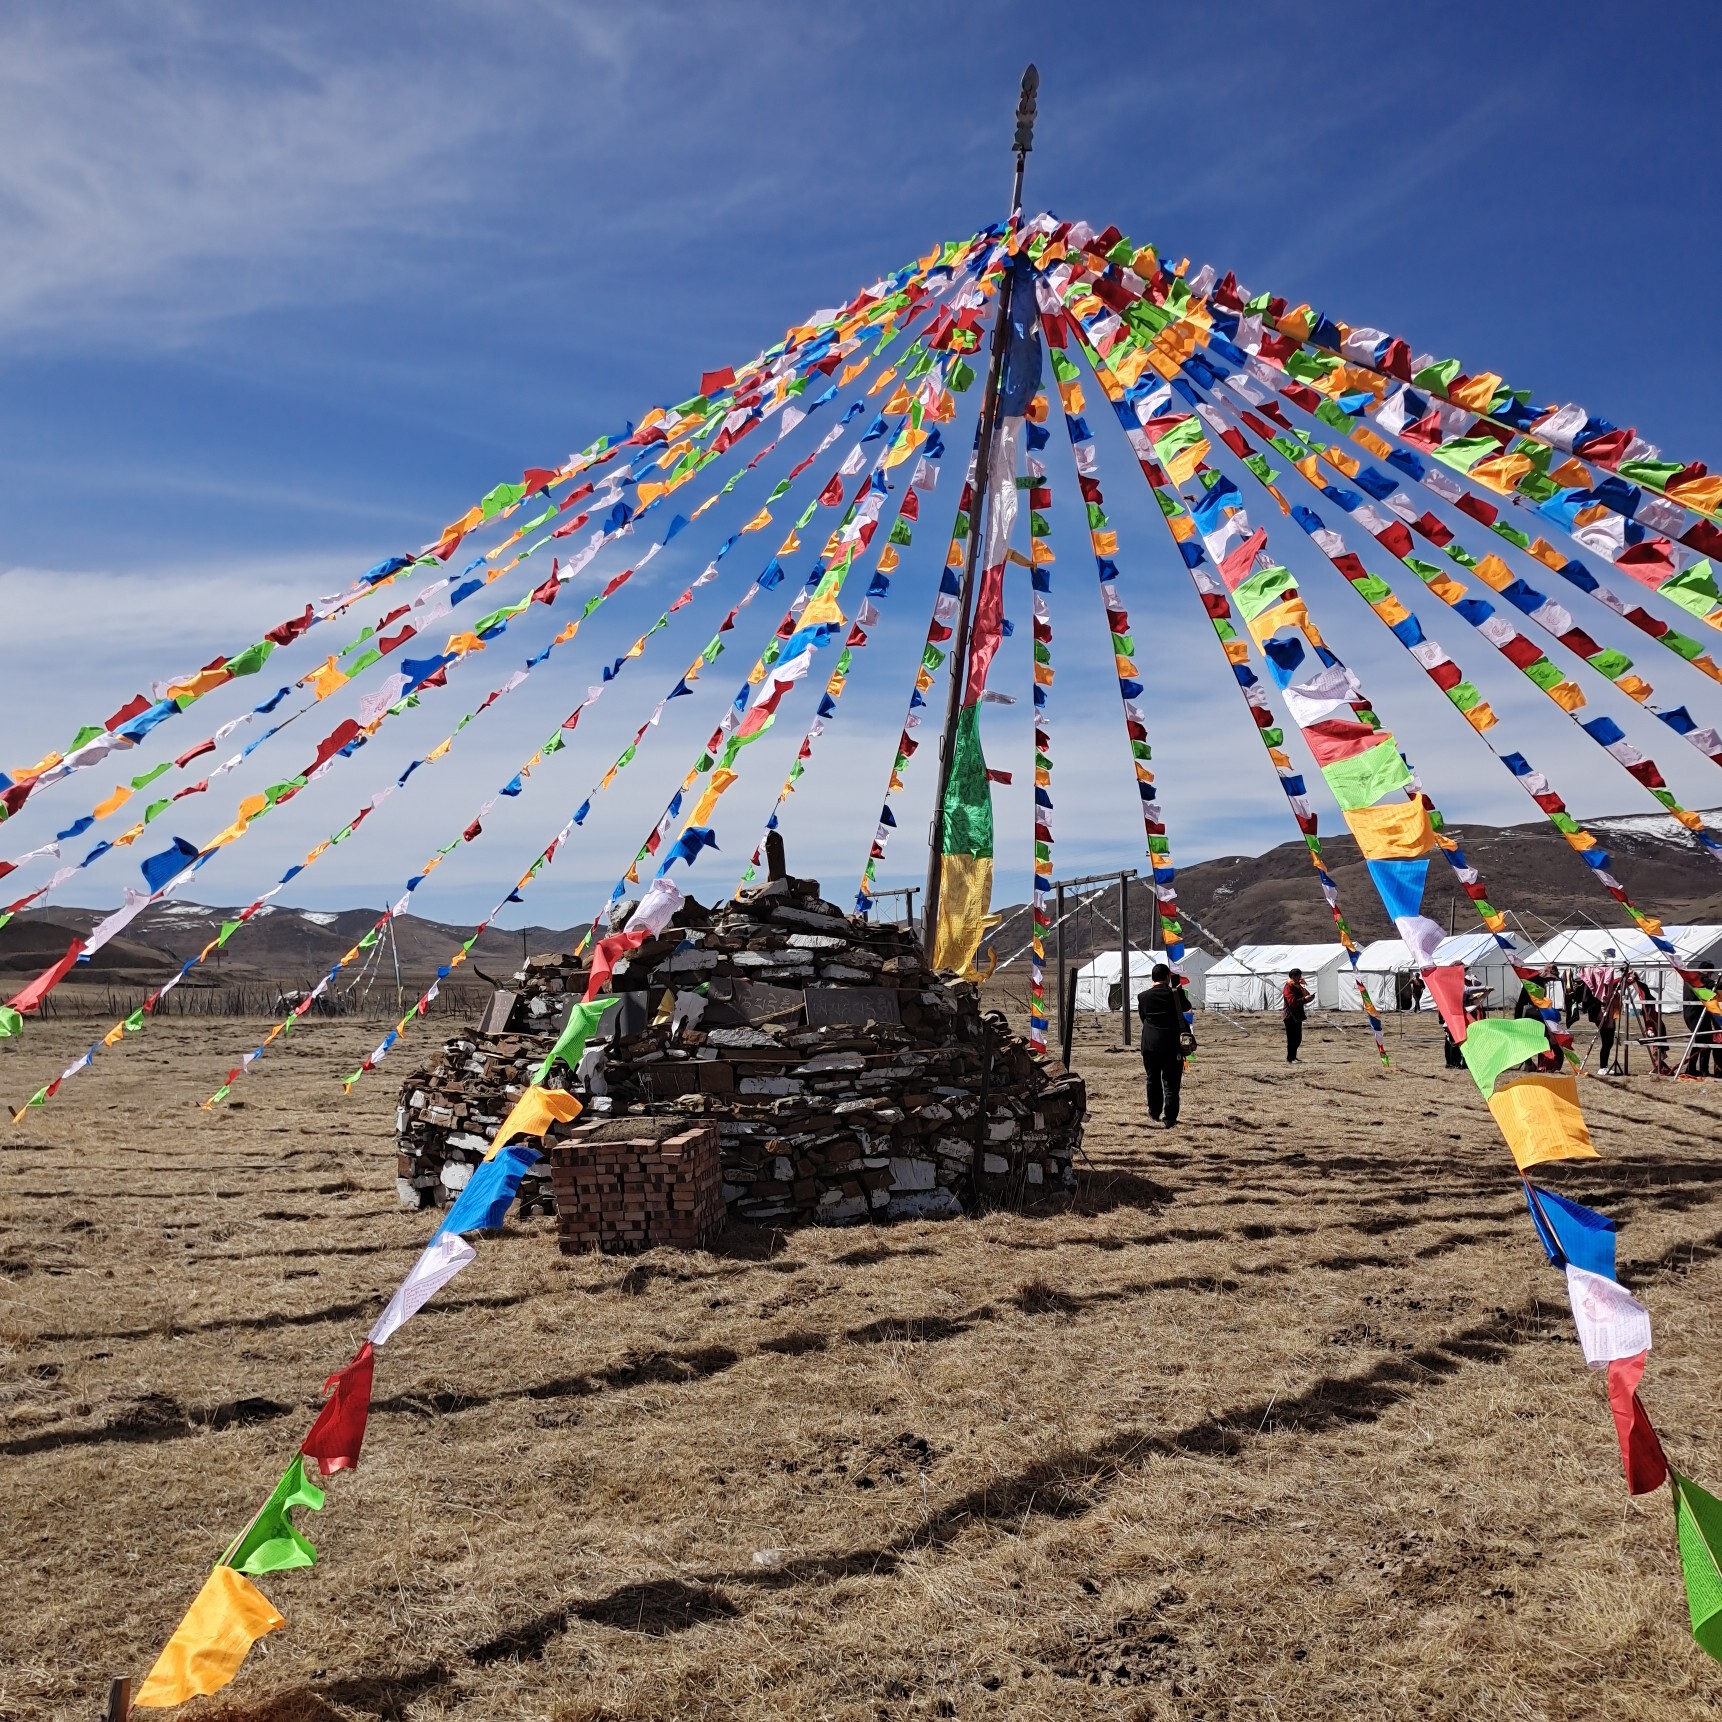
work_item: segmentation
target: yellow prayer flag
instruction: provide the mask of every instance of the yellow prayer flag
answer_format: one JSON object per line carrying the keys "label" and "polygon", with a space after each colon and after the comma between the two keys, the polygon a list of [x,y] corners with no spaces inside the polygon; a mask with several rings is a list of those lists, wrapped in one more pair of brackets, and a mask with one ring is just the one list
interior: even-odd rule
{"label": "yellow prayer flag", "polygon": [[878,568],[880,572],[888,574],[897,568],[899,560],[895,547],[887,544],[880,556],[878,563]]}
{"label": "yellow prayer flag", "polygon": [[1654,690],[1634,674],[1624,674],[1616,680],[1615,685],[1638,703],[1646,703]]}
{"label": "yellow prayer flag", "polygon": [[325,699],[344,685],[347,678],[334,657],[330,656],[308,679],[317,700]]}
{"label": "yellow prayer flag", "polygon": [[92,817],[99,820],[108,816],[128,801],[133,793],[129,786],[121,785],[107,798],[92,808]]}
{"label": "yellow prayer flag", "polygon": [[1091,532],[1091,542],[1096,556],[1110,557],[1117,555],[1117,536],[1114,530]]}
{"label": "yellow prayer flag", "polygon": [[1529,1074],[1505,1081],[1487,1101],[1520,1171],[1548,1161],[1600,1157],[1592,1145],[1578,1101],[1576,1077],[1569,1073]]}
{"label": "yellow prayer flag", "polygon": [[1248,623],[1249,631],[1259,646],[1282,629],[1297,626],[1309,634],[1311,625],[1307,608],[1301,597],[1293,596],[1261,613]]}
{"label": "yellow prayer flag", "polygon": [[763,508],[740,530],[744,533],[760,530],[770,523],[772,516],[769,510]]}
{"label": "yellow prayer flag", "polygon": [[906,413],[911,405],[912,397],[907,387],[900,384],[882,409],[885,414],[892,416]]}
{"label": "yellow prayer flag", "polygon": [[1498,722],[1497,716],[1486,701],[1480,701],[1464,714],[1467,720],[1478,733],[1484,733]]}
{"label": "yellow prayer flag", "polygon": [[1559,571],[1564,565],[1567,558],[1539,535],[1529,547],[1528,554],[1552,570]]}
{"label": "yellow prayer flag", "polygon": [[1497,592],[1505,592],[1514,580],[1514,572],[1497,556],[1485,556],[1471,571],[1485,585]]}
{"label": "yellow prayer flag", "polygon": [[687,823],[694,826],[702,826],[708,823],[719,799],[737,779],[738,773],[732,770],[720,767],[714,770],[707,787],[689,817]]}
{"label": "yellow prayer flag", "polygon": [[1343,815],[1366,860],[1415,859],[1429,853],[1434,846],[1435,838],[1426,810],[1420,801],[1409,800],[1373,807],[1343,810]]}
{"label": "yellow prayer flag", "polygon": [[1071,415],[1080,415],[1084,409],[1085,401],[1079,380],[1073,380],[1058,384],[1064,411]]}
{"label": "yellow prayer flag", "polygon": [[583,1112],[582,1103],[573,1095],[563,1091],[547,1089],[534,1084],[527,1088],[506,1117],[485,1157],[492,1160],[501,1149],[517,1136],[544,1136],[553,1122],[571,1122]]}
{"label": "yellow prayer flag", "polygon": [[989,914],[993,869],[992,857],[946,854],[941,857],[939,914],[932,962],[934,968],[974,978],[973,961],[984,935],[999,919]]}
{"label": "yellow prayer flag", "polygon": [[1193,518],[1188,513],[1180,513],[1168,518],[1168,525],[1175,542],[1186,542],[1195,537],[1197,529]]}
{"label": "yellow prayer flag", "polygon": [[1528,456],[1514,453],[1505,453],[1483,459],[1471,468],[1467,476],[1501,494],[1510,494],[1526,474],[1533,470],[1534,464]]}
{"label": "yellow prayer flag", "polygon": [[864,359],[844,367],[839,379],[839,388],[845,387],[865,370],[869,361]]}
{"label": "yellow prayer flag", "polygon": [[1179,451],[1167,465],[1165,469],[1171,482],[1176,485],[1186,482],[1193,476],[1211,450],[1211,444],[1204,438]]}
{"label": "yellow prayer flag", "polygon": [[1449,605],[1457,604],[1467,594],[1467,589],[1463,584],[1444,575],[1438,575],[1428,580],[1428,588],[1443,602]]}
{"label": "yellow prayer flag", "polygon": [[1454,404],[1476,413],[1487,413],[1503,380],[1498,374],[1485,372],[1448,386],[1447,398]]}
{"label": "yellow prayer flag", "polygon": [[433,762],[445,756],[450,750],[452,746],[452,737],[448,737],[426,755],[426,763]]}
{"label": "yellow prayer flag", "polygon": [[1406,619],[1410,612],[1394,597],[1390,596],[1371,606],[1385,624],[1391,627]]}
{"label": "yellow prayer flag", "polygon": [[1140,348],[1132,348],[1118,356],[1113,368],[1114,373],[1125,388],[1133,387],[1149,364],[1148,356]]}
{"label": "yellow prayer flag", "polygon": [[1710,474],[1688,479],[1668,485],[1666,493],[1669,498],[1692,510],[1707,514],[1715,514],[1722,509],[1722,474]]}
{"label": "yellow prayer flag", "polygon": [[1547,691],[1550,697],[1571,715],[1585,706],[1586,702],[1584,694],[1577,684],[1569,680],[1563,680]]}
{"label": "yellow prayer flag", "polygon": [[792,528],[776,552],[780,556],[794,552],[800,549],[800,540],[797,531]]}
{"label": "yellow prayer flag", "polygon": [[1352,440],[1379,458],[1388,459],[1393,451],[1392,445],[1368,426],[1358,424],[1350,434]]}
{"label": "yellow prayer flag", "polygon": [[933,684],[933,678],[930,671],[923,667],[917,674],[915,685],[918,691],[923,692],[929,691]]}
{"label": "yellow prayer flag", "polygon": [[224,1565],[215,1567],[132,1701],[137,1708],[167,1708],[218,1691],[233,1679],[253,1642],[286,1624],[260,1591],[233,1568]]}
{"label": "yellow prayer flag", "polygon": [[1362,463],[1337,447],[1325,448],[1321,451],[1321,458],[1349,478],[1355,478],[1360,469]]}
{"label": "yellow prayer flag", "polygon": [[1057,560],[1050,546],[1046,541],[1037,539],[1031,543],[1031,566],[1042,566],[1052,564]]}
{"label": "yellow prayer flag", "polygon": [[867,392],[869,397],[878,393],[895,381],[897,374],[895,366],[888,368],[876,379]]}
{"label": "yellow prayer flag", "polygon": [[445,653],[458,656],[485,649],[484,644],[475,632],[467,631],[451,635],[445,645]]}

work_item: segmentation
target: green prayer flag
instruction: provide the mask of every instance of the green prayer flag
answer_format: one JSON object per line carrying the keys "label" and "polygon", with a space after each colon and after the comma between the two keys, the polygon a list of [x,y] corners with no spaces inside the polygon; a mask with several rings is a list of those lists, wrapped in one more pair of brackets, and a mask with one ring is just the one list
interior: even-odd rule
{"label": "green prayer flag", "polygon": [[767,499],[768,504],[775,501],[788,492],[792,485],[792,481],[786,478],[778,482],[769,495]]}
{"label": "green prayer flag", "polygon": [[990,859],[994,853],[993,813],[986,765],[979,735],[979,701],[965,706],[960,715],[952,754],[952,771],[941,813],[943,854]]}
{"label": "green prayer flag", "polygon": [[268,640],[261,640],[228,660],[226,667],[234,677],[253,674],[259,671],[275,650],[275,643]]}
{"label": "green prayer flag", "polygon": [[218,946],[224,946],[242,923],[238,920],[222,922],[217,942]]}
{"label": "green prayer flag", "polygon": [[1204,439],[1204,428],[1201,419],[1191,415],[1167,431],[1154,442],[1155,455],[1163,464],[1168,463],[1180,452],[1193,446]]}
{"label": "green prayer flag", "polygon": [[146,825],[172,804],[172,798],[164,798],[149,804],[146,808],[143,821]]}
{"label": "green prayer flag", "polygon": [[1722,601],[1715,581],[1713,568],[1708,559],[1701,559],[1688,568],[1671,576],[1657,587],[1658,591],[1700,619],[1706,618]]}
{"label": "green prayer flag", "polygon": [[525,483],[503,483],[496,486],[481,499],[481,507],[484,519],[488,520],[517,503],[525,493]]}
{"label": "green prayer flag", "polygon": [[130,787],[135,791],[140,790],[167,771],[172,767],[173,762],[169,760],[162,762],[147,772],[130,780]]}
{"label": "green prayer flag", "polygon": [[140,1006],[125,1019],[124,1027],[129,1032],[140,1032],[144,1024],[145,1010]]}
{"label": "green prayer flag", "polygon": [[21,1033],[24,1025],[24,1019],[19,1011],[11,1007],[0,1006],[0,1039],[12,1038]]}
{"label": "green prayer flag", "polygon": [[1444,396],[1448,387],[1461,373],[1461,361],[1450,358],[1422,368],[1413,375],[1412,382],[1414,388],[1436,392]]}
{"label": "green prayer flag", "polygon": [[1605,648],[1590,657],[1587,661],[1600,672],[1611,679],[1615,679],[1624,674],[1632,667],[1633,660],[1625,654],[1615,649]]}
{"label": "green prayer flag", "polygon": [[1488,1019],[1470,1024],[1461,1051],[1467,1066],[1484,1098],[1491,1096],[1497,1078],[1504,1072],[1548,1051],[1550,1043],[1543,1023],[1537,1018]]}
{"label": "green prayer flag", "polygon": [[1411,774],[1392,739],[1387,738],[1357,754],[1321,767],[1322,774],[1342,809],[1359,809],[1373,806],[1385,797],[1403,790],[1411,784]]}
{"label": "green prayer flag", "polygon": [[376,662],[380,661],[382,656],[381,652],[374,648],[370,648],[354,661],[345,673],[347,679],[351,679]]}
{"label": "green prayer flag", "polygon": [[1434,458],[1465,474],[1482,459],[1499,451],[1499,445],[1494,438],[1485,436],[1452,439],[1430,450]]}
{"label": "green prayer flag", "polygon": [[1247,621],[1252,620],[1279,600],[1286,591],[1296,586],[1295,577],[1285,567],[1273,566],[1251,575],[1237,587],[1233,595],[1233,602],[1239,614]]}
{"label": "green prayer flag", "polygon": [[296,1506],[320,1511],[325,1501],[324,1491],[305,1476],[303,1454],[295,1454],[293,1461],[258,1515],[223,1562],[243,1573],[254,1575],[308,1566],[315,1563],[315,1549],[293,1525],[288,1513]]}
{"label": "green prayer flag", "polygon": [[572,1072],[577,1069],[589,1038],[599,1025],[604,1014],[620,1000],[612,996],[574,1005],[567,1024],[532,1079],[533,1085],[541,1085],[559,1060]]}
{"label": "green prayer flag", "polygon": [[912,533],[909,523],[899,518],[893,525],[888,538],[889,543],[900,545],[907,545],[912,542]]}
{"label": "green prayer flag", "polygon": [[1693,1634],[1700,1646],[1714,1658],[1722,1662],[1722,1502],[1671,1468],[1670,1479],[1674,1499],[1677,1539]]}
{"label": "green prayer flag", "polygon": [[106,733],[101,726],[86,725],[81,727],[74,736],[69,752],[74,752],[90,741]]}

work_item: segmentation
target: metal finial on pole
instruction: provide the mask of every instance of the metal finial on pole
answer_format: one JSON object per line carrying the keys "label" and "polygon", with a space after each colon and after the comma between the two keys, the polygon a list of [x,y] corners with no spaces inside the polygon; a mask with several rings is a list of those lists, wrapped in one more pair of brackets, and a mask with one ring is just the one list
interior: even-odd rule
{"label": "metal finial on pole", "polygon": [[[969,629],[976,567],[983,535],[983,517],[990,478],[992,447],[997,424],[1000,380],[1007,343],[1014,275],[1007,269],[1000,286],[980,418],[966,556],[951,656],[945,719],[940,739],[939,765],[929,837],[929,860],[923,903],[922,931],[924,956],[931,962],[935,948],[940,906],[943,841],[942,812],[953,768],[955,735],[966,690]],[[1012,222],[1019,215],[1026,154],[1031,151],[1039,81],[1038,69],[1031,63],[1023,73],[1016,116],[1014,173],[1009,209]]]}

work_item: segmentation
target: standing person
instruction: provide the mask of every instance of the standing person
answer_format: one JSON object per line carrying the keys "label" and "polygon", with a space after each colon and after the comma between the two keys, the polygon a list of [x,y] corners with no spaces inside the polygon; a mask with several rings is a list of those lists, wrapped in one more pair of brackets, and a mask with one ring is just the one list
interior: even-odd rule
{"label": "standing person", "polygon": [[1308,1005],[1313,1001],[1313,995],[1305,985],[1300,967],[1289,970],[1288,981],[1282,989],[1282,1008],[1286,1039],[1286,1059],[1288,1063],[1297,1062]]}
{"label": "standing person", "polygon": [[1150,1119],[1171,1128],[1177,1123],[1184,1061],[1196,1044],[1185,1019],[1192,1008],[1183,987],[1173,987],[1170,967],[1163,962],[1153,966],[1150,987],[1140,994],[1137,1001],[1141,1027],[1142,1049]]}
{"label": "standing person", "polygon": [[[1682,1015],[1687,1031],[1690,1050],[1683,1067],[1683,1074],[1698,1077],[1709,1077],[1712,1073],[1712,1037],[1704,1003],[1699,997],[1691,982],[1684,985]],[[1701,984],[1713,988],[1714,982],[1701,972],[1697,977]],[[1722,1069],[1717,1069],[1714,1074],[1722,1075]]]}

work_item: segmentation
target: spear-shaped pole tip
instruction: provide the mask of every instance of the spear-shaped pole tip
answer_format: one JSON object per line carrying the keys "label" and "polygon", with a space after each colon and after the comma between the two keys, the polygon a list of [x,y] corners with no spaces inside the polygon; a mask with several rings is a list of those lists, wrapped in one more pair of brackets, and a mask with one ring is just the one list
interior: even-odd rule
{"label": "spear-shaped pole tip", "polygon": [[1016,122],[1014,149],[1019,156],[1032,150],[1033,131],[1037,110],[1037,96],[1039,84],[1039,74],[1035,65],[1031,62],[1023,72]]}

